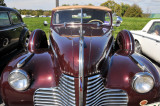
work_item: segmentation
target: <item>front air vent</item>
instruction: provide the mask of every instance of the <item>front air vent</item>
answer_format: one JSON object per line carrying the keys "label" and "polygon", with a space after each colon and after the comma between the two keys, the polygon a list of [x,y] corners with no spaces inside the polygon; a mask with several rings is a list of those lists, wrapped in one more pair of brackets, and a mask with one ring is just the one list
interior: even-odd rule
{"label": "front air vent", "polygon": [[128,97],[126,92],[120,89],[109,89],[104,87],[103,81],[101,77],[99,76],[101,75],[95,75],[97,76],[90,77],[88,78],[87,91],[86,105],[89,106],[106,106],[111,105],[115,106],[119,105],[117,106],[123,105],[123,106],[128,104]]}
{"label": "front air vent", "polygon": [[35,91],[34,100],[34,105],[37,106],[53,106],[57,105],[64,106],[75,106],[75,93],[74,78],[66,75],[63,75],[60,80],[60,83],[58,87],[50,88],[40,88]]}
{"label": "front air vent", "polygon": [[[67,75],[62,75],[59,82],[59,86],[52,88],[40,88],[35,91],[34,98],[34,105],[37,106],[53,106],[57,105],[64,106],[74,106],[76,105],[75,88],[74,77],[71,77]],[[128,97],[126,92],[120,89],[109,89],[104,86],[102,78],[100,75],[94,75],[96,76],[88,77],[87,88],[86,101],[84,101],[87,106],[111,106],[109,105],[116,106],[124,106],[128,104]]]}

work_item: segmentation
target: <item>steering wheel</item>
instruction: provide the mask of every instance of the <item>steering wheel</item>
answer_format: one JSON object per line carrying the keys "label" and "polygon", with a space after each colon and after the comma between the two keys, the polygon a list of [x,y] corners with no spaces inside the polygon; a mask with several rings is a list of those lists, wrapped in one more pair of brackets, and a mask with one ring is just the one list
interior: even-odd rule
{"label": "steering wheel", "polygon": [[93,21],[98,22],[99,22],[103,24],[103,22],[102,21],[97,19],[93,19],[94,20],[91,20],[87,23],[95,22]]}

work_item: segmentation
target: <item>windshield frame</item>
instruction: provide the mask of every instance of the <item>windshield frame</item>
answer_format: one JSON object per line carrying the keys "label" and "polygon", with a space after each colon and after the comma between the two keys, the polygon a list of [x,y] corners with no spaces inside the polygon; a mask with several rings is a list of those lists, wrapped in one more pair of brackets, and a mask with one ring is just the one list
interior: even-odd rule
{"label": "windshield frame", "polygon": [[[84,24],[89,25],[93,25],[93,23],[83,23],[83,9],[87,9],[85,8],[81,8],[79,9],[71,9],[61,10],[53,11],[52,17],[51,21],[52,19],[51,23],[52,21],[52,25],[57,25],[55,26],[59,25],[57,26],[62,25],[67,25],[65,24],[70,25],[75,25]],[[81,14],[81,18],[80,21],[82,22],[78,23],[73,23],[75,22],[71,23],[66,23],[68,22],[64,23],[66,22],[58,24],[54,24],[54,18],[53,18],[56,13],[60,11],[68,11],[66,10],[71,10],[72,11],[76,10],[80,10]],[[106,25],[104,24],[100,24],[100,26],[107,26],[111,27],[112,25],[112,13],[109,11],[104,11],[109,14],[110,20],[109,24],[110,23],[111,24]],[[95,9],[90,9],[93,10],[97,10]],[[103,10],[102,9],[102,11],[103,11]],[[94,25],[95,25],[95,24],[94,23]]]}

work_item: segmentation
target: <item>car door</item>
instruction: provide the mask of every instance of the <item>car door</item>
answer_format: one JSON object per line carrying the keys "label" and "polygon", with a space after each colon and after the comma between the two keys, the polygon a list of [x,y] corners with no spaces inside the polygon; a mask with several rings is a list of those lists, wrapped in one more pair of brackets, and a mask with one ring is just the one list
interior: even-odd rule
{"label": "car door", "polygon": [[10,12],[10,17],[12,24],[14,28],[13,32],[14,30],[12,37],[13,35],[12,43],[13,41],[14,45],[16,45],[17,46],[19,42],[20,35],[22,31],[23,27],[22,24],[22,20],[20,16],[16,13],[14,12]]}
{"label": "car door", "polygon": [[12,40],[12,36],[13,30],[12,32],[12,27],[9,16],[9,13],[5,11],[0,11],[0,57],[1,57],[10,51],[12,48],[10,48],[11,44],[11,42],[10,41]]}
{"label": "car door", "polygon": [[154,55],[155,53],[154,60],[157,61],[160,65],[160,36],[156,36],[156,41],[155,39],[156,44],[155,45],[155,50],[156,48]]}
{"label": "car door", "polygon": [[143,50],[144,54],[148,55],[147,56],[160,63],[160,35],[158,35],[153,31],[155,31],[155,27],[158,25],[160,25],[160,22],[154,22],[151,27],[148,31],[144,37],[144,41],[143,45],[144,49]]}

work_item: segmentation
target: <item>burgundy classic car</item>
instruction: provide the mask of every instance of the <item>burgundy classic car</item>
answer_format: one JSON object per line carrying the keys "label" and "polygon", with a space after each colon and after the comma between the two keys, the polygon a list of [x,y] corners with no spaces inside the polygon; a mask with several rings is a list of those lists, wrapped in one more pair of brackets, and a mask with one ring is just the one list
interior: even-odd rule
{"label": "burgundy classic car", "polygon": [[53,9],[50,27],[49,45],[48,45],[45,32],[39,29],[32,32],[29,41],[28,51],[14,58],[5,68],[1,76],[1,96],[6,106],[51,106],[55,105],[74,106],[82,106],[87,105],[87,106],[124,105],[135,106],[140,105],[144,105],[157,102],[160,96],[160,76],[158,71],[153,64],[144,57],[134,53],[134,39],[132,35],[129,31],[125,30],[120,31],[115,42],[112,34],[113,26],[119,26],[121,21],[119,17],[116,21],[112,19],[112,14],[111,9],[105,7],[87,6],[67,6],[63,7],[58,7]]}

